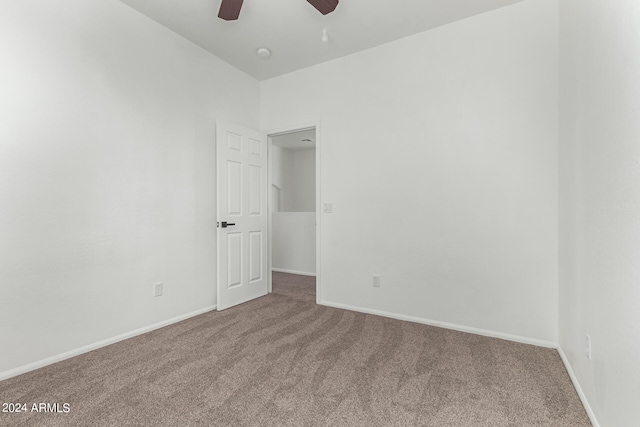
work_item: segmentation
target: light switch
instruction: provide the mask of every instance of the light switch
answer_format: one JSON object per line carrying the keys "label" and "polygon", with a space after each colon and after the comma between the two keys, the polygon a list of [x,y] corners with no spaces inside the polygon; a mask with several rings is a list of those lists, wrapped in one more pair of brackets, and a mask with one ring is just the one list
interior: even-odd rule
{"label": "light switch", "polygon": [[333,203],[331,202],[325,202],[323,205],[323,212],[326,213],[332,213],[333,211]]}

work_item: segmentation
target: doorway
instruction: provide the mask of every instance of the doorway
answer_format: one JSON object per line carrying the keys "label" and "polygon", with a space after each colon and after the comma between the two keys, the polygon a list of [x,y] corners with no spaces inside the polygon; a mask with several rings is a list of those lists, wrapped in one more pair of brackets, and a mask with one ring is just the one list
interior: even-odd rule
{"label": "doorway", "polygon": [[272,277],[274,272],[316,277],[316,302],[320,301],[319,261],[320,257],[319,240],[319,182],[319,138],[317,125],[270,133],[268,137],[269,169],[269,251],[269,292],[273,291]]}

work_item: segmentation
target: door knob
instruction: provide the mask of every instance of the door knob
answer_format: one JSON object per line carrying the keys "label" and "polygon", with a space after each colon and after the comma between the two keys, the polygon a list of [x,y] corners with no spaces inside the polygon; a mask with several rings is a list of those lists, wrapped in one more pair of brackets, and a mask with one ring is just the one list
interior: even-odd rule
{"label": "door knob", "polygon": [[229,226],[234,226],[237,224],[233,223],[229,223],[225,221],[222,221],[217,223],[217,227],[222,228],[227,228]]}

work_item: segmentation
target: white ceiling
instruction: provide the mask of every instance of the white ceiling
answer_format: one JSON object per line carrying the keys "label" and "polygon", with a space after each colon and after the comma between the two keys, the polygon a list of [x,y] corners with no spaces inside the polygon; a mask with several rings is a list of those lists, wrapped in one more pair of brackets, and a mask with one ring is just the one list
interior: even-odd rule
{"label": "white ceiling", "polygon": [[[258,80],[263,80],[363,50],[465,18],[518,2],[523,0],[341,0],[334,12],[323,16],[305,0],[245,0],[238,20],[227,22],[216,17],[222,0],[120,0],[156,21],[188,39]],[[273,52],[270,59],[261,59],[255,54],[258,47],[267,47]],[[327,28],[330,42],[321,42],[322,30]]]}
{"label": "white ceiling", "polygon": [[[272,136],[272,144],[281,148],[295,151],[311,149],[315,149],[315,140],[316,136],[315,129],[310,129],[293,132]],[[310,141],[303,141],[305,140],[312,140]]]}

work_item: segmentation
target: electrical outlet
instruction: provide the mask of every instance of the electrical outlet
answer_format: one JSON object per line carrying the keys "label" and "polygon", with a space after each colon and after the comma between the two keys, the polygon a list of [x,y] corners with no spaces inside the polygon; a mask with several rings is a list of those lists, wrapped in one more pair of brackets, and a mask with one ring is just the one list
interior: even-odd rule
{"label": "electrical outlet", "polygon": [[163,295],[163,283],[159,282],[154,284],[154,297],[158,297]]}
{"label": "electrical outlet", "polygon": [[592,359],[592,344],[590,335],[586,334],[585,335],[585,350],[588,361]]}
{"label": "electrical outlet", "polygon": [[379,275],[373,275],[373,287],[380,287],[380,282],[381,276]]}

